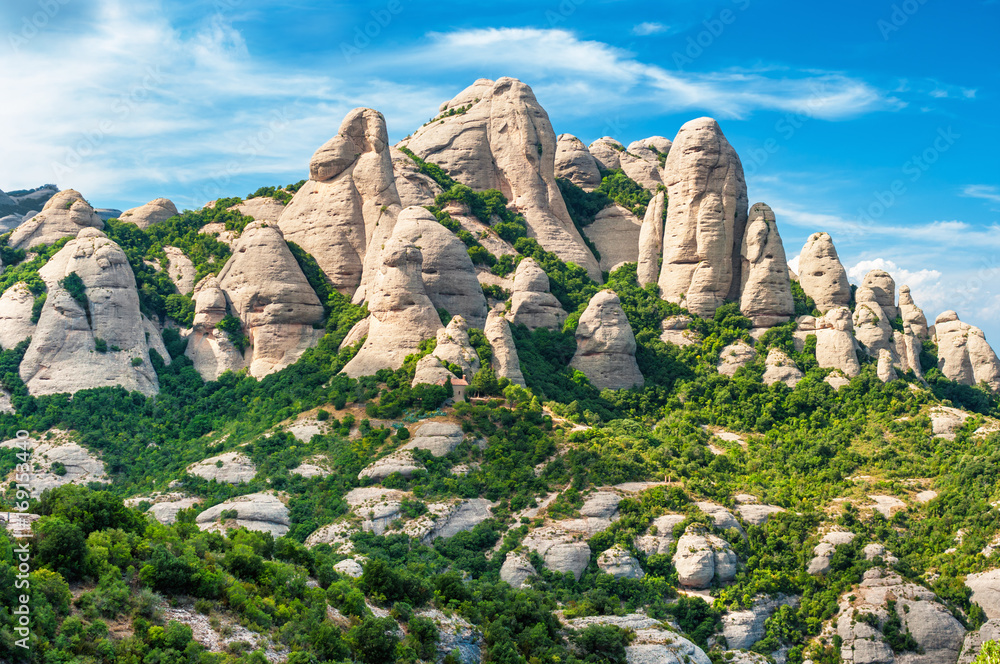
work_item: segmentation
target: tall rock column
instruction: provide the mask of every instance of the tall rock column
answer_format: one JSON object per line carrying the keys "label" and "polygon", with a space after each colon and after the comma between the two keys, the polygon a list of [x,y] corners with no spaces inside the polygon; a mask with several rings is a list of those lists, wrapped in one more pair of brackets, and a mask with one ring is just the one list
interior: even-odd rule
{"label": "tall rock column", "polygon": [[640,231],[639,240],[639,253],[637,269],[638,284],[643,287],[658,280],[660,259],[663,251],[663,245],[664,223],[666,215],[666,202],[665,193],[661,191],[654,196],[647,208]]}
{"label": "tall rock column", "polygon": [[644,379],[635,360],[636,341],[628,320],[622,308],[618,295],[610,290],[604,290],[594,295],[580,318],[576,332],[577,350],[570,363],[571,367],[584,373],[595,387],[602,389],[626,389],[643,385]]}
{"label": "tall rock column", "polygon": [[663,263],[658,282],[663,297],[703,316],[711,315],[726,299],[739,299],[741,262],[740,249],[747,220],[747,193],[742,166],[738,156],[723,134],[717,122],[710,118],[699,118],[683,125],[675,138],[665,163],[664,178],[668,196],[667,217],[663,243]]}
{"label": "tall rock column", "polygon": [[[391,234],[401,207],[394,177],[384,116],[376,110],[358,107],[347,114],[341,125],[338,134],[316,151],[310,162],[310,177],[284,209],[278,223],[287,240],[296,243],[312,255],[336,290],[360,300],[364,300],[364,288],[378,272],[380,249]],[[369,247],[376,249],[369,255]]]}
{"label": "tall rock column", "polygon": [[288,247],[279,228],[259,222],[249,223],[234,246],[233,255],[219,273],[219,283],[236,315],[240,318],[248,334],[251,350],[249,371],[252,376],[259,378],[279,370],[295,362],[305,350],[314,345],[323,331],[312,327],[323,320],[323,307]]}
{"label": "tall rock column", "polygon": [[48,289],[48,294],[30,344],[20,366],[20,376],[34,396],[116,385],[149,395],[158,392],[158,380],[149,359],[149,345],[146,338],[147,329],[140,311],[135,279],[125,254],[118,245],[95,228],[85,228],[59,251],[39,272]]}
{"label": "tall rock column", "polygon": [[387,241],[382,251],[382,268],[372,287],[368,301],[370,314],[367,338],[359,352],[343,369],[349,377],[372,375],[382,368],[399,369],[407,355],[417,351],[421,342],[436,336],[437,331],[443,327],[437,312],[425,290],[421,272],[423,257],[420,249],[406,239],[394,236]]}
{"label": "tall rock column", "polygon": [[490,311],[488,315],[484,333],[492,348],[492,366],[498,378],[504,377],[521,387],[525,387],[525,380],[521,370],[514,340],[510,325],[503,315],[495,311]]}
{"label": "tall rock column", "polygon": [[826,233],[815,233],[809,237],[800,254],[799,269],[799,282],[806,295],[814,300],[818,310],[823,314],[835,308],[848,306],[851,296],[851,290],[846,271],[840,261],[830,235]]}
{"label": "tall rock column", "polygon": [[440,111],[464,109],[452,115],[445,115],[422,127],[402,143],[420,157],[439,165],[454,179],[476,190],[498,189],[526,219],[530,236],[536,238],[542,247],[557,254],[564,261],[571,261],[582,267],[598,282],[602,279],[601,269],[571,220],[555,178],[556,137],[546,112],[539,104],[530,87],[516,79],[504,77],[495,81],[481,79],[442,106]]}
{"label": "tall rock column", "polygon": [[740,307],[742,312],[753,321],[754,327],[770,327],[789,321],[795,311],[786,256],[778,230],[774,214],[770,207],[763,203],[756,203],[750,209],[748,223],[741,249],[742,262]]}

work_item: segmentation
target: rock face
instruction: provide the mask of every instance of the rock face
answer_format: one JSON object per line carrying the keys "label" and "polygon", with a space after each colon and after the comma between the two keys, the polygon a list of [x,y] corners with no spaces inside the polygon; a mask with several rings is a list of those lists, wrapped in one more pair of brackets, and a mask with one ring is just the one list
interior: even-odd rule
{"label": "rock face", "polygon": [[253,218],[253,220],[270,223],[277,223],[286,206],[283,203],[269,196],[257,196],[246,200],[232,207],[245,215]]}
{"label": "rock face", "polygon": [[666,161],[664,175],[668,199],[667,219],[664,236],[663,263],[658,282],[663,298],[680,304],[696,314],[709,316],[727,299],[739,299],[741,264],[740,250],[747,220],[747,195],[742,166],[738,156],[723,134],[717,122],[710,118],[700,118],[684,124],[678,133]]}
{"label": "rock face", "polygon": [[189,336],[185,354],[191,360],[196,371],[207,381],[216,379],[226,371],[237,371],[247,366],[244,354],[238,350],[225,332],[215,327],[227,316],[228,306],[225,292],[221,288],[217,279],[212,275],[202,280],[195,289],[195,313],[192,330]]}
{"label": "rock face", "polygon": [[484,333],[492,348],[492,366],[498,378],[506,378],[515,384],[524,387],[525,381],[521,370],[516,348],[510,326],[506,318],[498,312],[490,311],[487,317]]}
{"label": "rock face", "polygon": [[[957,661],[965,638],[965,629],[937,598],[934,593],[919,585],[906,582],[894,573],[875,568],[866,572],[860,587],[847,593],[841,600],[835,623],[836,633],[842,639],[841,654],[846,662],[906,662],[910,664],[952,664]],[[916,652],[899,653],[896,657],[882,634],[890,617],[899,621],[901,631],[911,634],[920,650]],[[874,620],[859,620],[862,615],[872,615]],[[895,601],[890,609],[889,600]]]}
{"label": "rock face", "polygon": [[747,226],[741,249],[742,262],[740,307],[742,312],[753,321],[754,327],[770,327],[789,321],[794,313],[795,309],[791,291],[788,265],[773,211],[765,203],[756,203],[750,208]]}
{"label": "rock face", "polygon": [[879,305],[892,321],[900,314],[896,305],[895,292],[895,280],[886,272],[878,269],[867,272],[859,289],[864,288],[871,292],[873,298]]}
{"label": "rock face", "polygon": [[519,263],[515,272],[510,319],[511,324],[517,325],[521,324],[533,330],[543,327],[551,329],[559,329],[565,321],[566,313],[555,296],[551,294],[548,277],[535,260],[530,258],[525,258]]}
{"label": "rock face", "polygon": [[635,543],[636,548],[643,552],[647,557],[653,555],[667,555],[671,545],[677,540],[673,535],[673,528],[685,520],[685,516],[677,514],[667,514],[654,519],[648,531],[643,535],[636,538]]}
{"label": "rock face", "polygon": [[766,368],[763,377],[764,384],[771,385],[780,382],[793,389],[804,377],[804,374],[787,354],[778,348],[772,348],[769,352],[765,362]]}
{"label": "rock face", "polygon": [[397,148],[391,147],[390,152],[397,190],[402,207],[431,205],[438,194],[442,193],[442,189],[433,179],[419,171],[418,167],[412,158]]}
{"label": "rock face", "polygon": [[426,293],[435,307],[463,317],[471,327],[482,329],[485,323],[487,311],[487,303],[465,244],[456,235],[440,224],[430,212],[420,207],[408,207],[400,213],[393,235],[411,243],[420,248],[423,257],[422,276]]}
{"label": "rock face", "polygon": [[885,311],[874,299],[874,292],[864,287],[857,289],[857,301],[853,319],[854,334],[862,349],[871,357],[877,358],[881,350],[894,350],[893,331],[889,316]]}
{"label": "rock face", "polygon": [[529,578],[537,576],[537,572],[530,562],[527,556],[510,552],[507,556],[500,570],[500,579],[514,588],[519,588],[523,587]]}
{"label": "rock face", "polygon": [[850,310],[845,307],[839,307],[830,310],[815,322],[817,327],[815,333],[817,338],[816,351],[817,362],[820,367],[839,369],[850,378],[860,374],[860,364],[857,358],[857,343],[853,334],[853,324]]}
{"label": "rock face", "polygon": [[421,128],[403,143],[417,155],[440,166],[454,179],[477,190],[498,189],[525,216],[530,234],[547,250],[586,269],[594,280],[601,281],[601,272],[596,260],[586,247],[567,211],[555,178],[556,138],[547,115],[528,86],[516,79],[505,77],[494,82],[482,78],[441,107],[442,111],[452,108],[466,107],[465,112],[444,117]]}
{"label": "rock face", "polygon": [[167,272],[174,284],[180,294],[188,294],[194,289],[196,274],[196,269],[191,259],[186,256],[180,248],[169,246],[165,246],[163,249],[168,259],[169,263],[166,268]]}
{"label": "rock face", "polygon": [[678,541],[677,550],[673,559],[680,584],[687,588],[701,589],[709,587],[713,581],[720,584],[732,581],[736,575],[738,559],[727,542],[696,525],[691,525]]}
{"label": "rock face", "polygon": [[972,591],[971,601],[981,606],[989,620],[1000,620],[1000,569],[994,569],[978,574],[969,574],[966,578],[966,584]]}
{"label": "rock face", "polygon": [[824,574],[830,570],[830,559],[837,547],[842,545],[851,543],[856,537],[854,533],[843,531],[832,531],[824,535],[813,551],[814,557],[810,562],[807,571],[810,574]]}
{"label": "rock face", "polygon": [[141,229],[145,229],[149,226],[163,221],[179,213],[173,202],[165,198],[157,198],[141,206],[127,210],[120,215],[119,219],[124,222],[133,223]]}
{"label": "rock face", "polygon": [[[52,437],[41,440],[33,438],[21,439],[17,438],[0,443],[0,449],[30,450],[34,467],[30,485],[31,496],[38,499],[45,490],[69,484],[86,485],[92,482],[104,483],[108,481],[103,462],[96,455],[77,443],[67,439],[64,432],[56,431]],[[57,463],[63,464],[65,471],[62,475],[54,473],[53,466]],[[5,481],[14,482],[16,475],[16,469],[12,468]]]}
{"label": "rock face", "polygon": [[640,231],[637,276],[640,286],[644,287],[649,284],[657,282],[659,274],[659,263],[663,250],[664,223],[666,216],[666,201],[664,192],[658,192],[647,207]]}
{"label": "rock face", "polygon": [[[158,381],[149,359],[148,347],[134,277],[124,252],[101,232],[88,227],[60,250],[39,272],[48,289],[48,295],[30,345],[20,366],[20,376],[34,396],[116,385],[150,395],[158,391]],[[83,292],[74,297],[62,284],[74,272],[83,284]]]}
{"label": "rock face", "polygon": [[234,248],[234,253],[219,274],[219,283],[235,313],[241,320],[250,342],[249,372],[252,376],[260,378],[292,364],[321,337],[322,331],[312,328],[324,318],[322,306],[277,227],[251,221],[245,228]]}
{"label": "rock face", "polygon": [[0,298],[0,346],[4,349],[11,349],[34,333],[35,327],[31,320],[35,296],[31,293],[26,284],[22,282],[14,285],[7,289]]}
{"label": "rock face", "polygon": [[401,207],[395,183],[384,117],[372,109],[358,108],[348,113],[341,125],[338,134],[315,152],[310,163],[310,177],[285,208],[279,220],[279,225],[287,240],[296,243],[313,256],[333,286],[343,293],[353,296],[359,287],[373,280],[380,269],[380,249],[390,236]]}
{"label": "rock face", "polygon": [[638,261],[639,241],[642,224],[629,210],[619,205],[615,204],[601,210],[595,217],[593,222],[584,228],[584,233],[593,243],[600,255],[600,268],[604,271],[611,271],[620,264]]}
{"label": "rock face", "polygon": [[187,472],[207,480],[222,483],[234,484],[247,483],[257,475],[257,468],[250,459],[242,451],[232,451],[213,457],[204,460],[188,467]]}
{"label": "rock face", "polygon": [[635,558],[626,548],[617,545],[600,554],[597,560],[598,568],[617,579],[623,578],[632,579],[639,579],[646,575]]}
{"label": "rock face", "polygon": [[76,236],[81,230],[87,228],[102,229],[105,224],[78,191],[70,189],[61,191],[46,202],[41,212],[20,224],[12,233],[7,242],[12,249],[28,249],[42,244],[49,245],[64,237]]}
{"label": "rock face", "polygon": [[799,267],[799,280],[805,294],[814,300],[818,310],[823,313],[835,308],[849,306],[851,290],[846,271],[840,262],[839,257],[829,234],[825,233],[815,233],[809,237],[800,254]]}
{"label": "rock face", "polygon": [[774,598],[764,597],[758,598],[749,609],[729,612],[722,617],[723,629],[723,635],[726,640],[727,650],[738,650],[749,649],[766,635],[765,624],[770,615],[782,606],[796,604],[795,599],[779,596]]}
{"label": "rock face", "polygon": [[752,363],[756,357],[756,352],[753,347],[744,341],[739,340],[726,347],[721,351],[717,369],[720,374],[732,376],[740,369]]}
{"label": "rock face", "polygon": [[554,171],[556,177],[566,179],[586,191],[592,191],[598,187],[602,180],[596,159],[592,156],[584,143],[575,136],[568,134],[562,134],[557,137]]}
{"label": "rock face", "polygon": [[590,153],[596,161],[599,168],[604,170],[619,169],[621,168],[620,156],[626,149],[620,142],[613,138],[606,136],[592,142],[588,148]]}
{"label": "rock face", "polygon": [[987,342],[983,333],[979,328],[961,322],[954,311],[946,311],[936,318],[934,339],[938,347],[938,367],[947,378],[966,385],[974,385],[984,382],[995,392],[1000,391],[1000,360]]}
{"label": "rock face", "polygon": [[[255,493],[231,499],[203,511],[195,519],[200,530],[222,532],[229,528],[240,528],[269,533],[276,538],[288,533],[290,522],[288,509],[278,497],[270,493]],[[234,512],[238,515],[222,519],[223,512]]]}
{"label": "rock face", "polygon": [[899,312],[904,324],[904,328],[909,327],[911,333],[921,339],[927,339],[929,335],[927,321],[923,311],[915,304],[908,286],[904,284],[899,291]]}
{"label": "rock face", "polygon": [[425,291],[421,274],[423,258],[420,248],[394,236],[385,245],[382,251],[383,266],[378,277],[374,282],[368,301],[371,321],[367,338],[359,352],[343,369],[349,377],[372,375],[382,368],[399,369],[406,356],[415,352],[423,340],[433,337],[442,326],[437,312]]}
{"label": "rock face", "polygon": [[597,389],[626,389],[643,385],[644,379],[635,360],[636,341],[617,294],[610,290],[605,290],[594,295],[580,319],[576,332],[577,350],[570,363],[571,367],[584,373]]}
{"label": "rock face", "polygon": [[480,361],[476,350],[472,347],[468,334],[469,324],[460,316],[454,316],[446,328],[437,330],[437,343],[433,354],[441,360],[460,367],[466,379],[470,380],[480,367]]}

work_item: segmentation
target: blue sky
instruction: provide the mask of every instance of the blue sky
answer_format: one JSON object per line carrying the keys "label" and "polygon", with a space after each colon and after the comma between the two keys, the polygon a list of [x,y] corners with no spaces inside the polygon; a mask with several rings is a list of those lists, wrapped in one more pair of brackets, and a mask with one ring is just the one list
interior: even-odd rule
{"label": "blue sky", "polygon": [[587,142],[606,134],[628,143],[653,134],[672,137],[683,121],[706,114],[717,118],[744,161],[751,202],[765,201],[775,209],[790,260],[812,231],[830,231],[855,282],[871,267],[884,267],[910,286],[931,319],[949,307],[1000,343],[1000,103],[1000,5],[997,1],[879,0],[803,3],[744,0],[640,2],[601,0],[457,3],[224,0],[126,2],[119,0],[5,0],[0,10],[0,146],[0,189],[9,190],[50,182],[79,189],[95,206],[126,208],[163,195],[192,208],[220,195],[245,195],[259,186],[301,180],[313,150],[335,133],[344,114],[355,106],[371,106],[386,113],[391,138],[397,141],[434,114],[438,105],[479,77],[515,76],[531,85],[558,133],[573,133]]}

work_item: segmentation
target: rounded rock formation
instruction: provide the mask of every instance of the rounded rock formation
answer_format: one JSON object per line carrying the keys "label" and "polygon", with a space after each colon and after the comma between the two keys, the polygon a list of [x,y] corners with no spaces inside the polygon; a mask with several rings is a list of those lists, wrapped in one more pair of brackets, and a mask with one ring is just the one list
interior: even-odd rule
{"label": "rounded rock formation", "polygon": [[497,378],[506,378],[512,383],[524,387],[525,381],[521,370],[516,348],[509,323],[503,314],[491,310],[488,315],[484,333],[492,348],[492,366]]}
{"label": "rounded rock formation", "polygon": [[736,576],[738,558],[726,541],[707,532],[700,526],[692,525],[685,532],[678,541],[677,548],[673,561],[678,577],[679,583],[686,588],[701,589],[707,588],[714,582],[721,584],[732,581]]}
{"label": "rounded rock formation", "polygon": [[640,579],[646,575],[634,556],[626,549],[619,544],[599,554],[597,561],[598,567],[604,572],[618,579]]}
{"label": "rounded rock formation", "polygon": [[157,198],[141,206],[127,210],[120,215],[119,220],[123,222],[131,223],[144,230],[151,225],[158,223],[178,214],[178,210],[173,202],[165,198]]}
{"label": "rounded rock formation", "polygon": [[599,389],[627,389],[644,385],[644,379],[635,360],[636,341],[617,294],[610,290],[604,290],[594,295],[580,318],[576,331],[577,350],[570,363],[571,367],[584,373],[593,385]]}
{"label": "rounded rock formation", "polygon": [[858,346],[853,333],[854,329],[850,310],[846,307],[839,307],[830,310],[820,318],[816,320],[816,359],[820,367],[838,369],[849,377],[854,377],[860,374],[860,364],[857,357]]}
{"label": "rounded rock formation", "polygon": [[795,312],[786,257],[773,212],[765,203],[756,203],[750,208],[747,226],[741,249],[742,264],[740,308],[744,315],[751,319],[755,327],[772,327],[789,321]]}
{"label": "rounded rock formation", "polygon": [[663,247],[663,264],[658,281],[663,299],[680,304],[698,315],[709,316],[727,299],[739,299],[741,266],[740,249],[747,220],[747,194],[742,165],[738,156],[723,134],[717,122],[710,118],[699,118],[682,125],[665,163],[664,182],[667,188],[668,205]]}
{"label": "rounded rock formation", "polygon": [[40,213],[23,222],[13,231],[8,240],[8,245],[14,249],[30,249],[39,245],[49,245],[64,237],[75,237],[85,228],[102,229],[105,224],[91,206],[78,191],[70,189],[61,191],[48,200]]}
{"label": "rounded rock formation", "polygon": [[960,321],[956,312],[946,311],[936,318],[934,340],[938,347],[938,367],[946,377],[964,385],[976,385],[984,381],[994,393],[1000,391],[1000,360],[987,342],[981,329]]}
{"label": "rounded rock formation", "polygon": [[765,364],[766,368],[763,377],[764,384],[771,385],[780,382],[792,389],[804,378],[804,374],[795,363],[785,352],[777,348],[772,348],[769,352]]}
{"label": "rounded rock formation", "polygon": [[807,296],[813,299],[818,310],[823,313],[835,308],[848,306],[851,298],[851,290],[846,271],[840,261],[830,235],[826,233],[815,233],[809,237],[801,252],[798,271],[800,285]]}
{"label": "rounded rock formation", "polygon": [[570,134],[562,134],[557,137],[554,171],[557,178],[564,178],[588,192],[592,191],[600,185],[602,180],[597,162],[581,140]]}
{"label": "rounded rock formation", "polygon": [[216,277],[210,276],[199,282],[194,291],[195,311],[192,329],[189,335],[185,354],[192,362],[195,369],[205,381],[215,380],[226,371],[237,371],[247,366],[243,352],[236,348],[228,334],[216,327],[228,315],[228,305],[225,292],[221,288]]}
{"label": "rounded rock formation", "polygon": [[620,156],[626,149],[617,139],[606,136],[596,140],[589,145],[588,149],[590,153],[596,161],[599,169],[604,170],[621,169]]}
{"label": "rounded rock formation", "polygon": [[549,277],[533,258],[523,258],[515,271],[510,318],[510,323],[514,325],[524,325],[532,331],[541,327],[552,329],[560,329],[567,316],[558,299],[550,293]]}

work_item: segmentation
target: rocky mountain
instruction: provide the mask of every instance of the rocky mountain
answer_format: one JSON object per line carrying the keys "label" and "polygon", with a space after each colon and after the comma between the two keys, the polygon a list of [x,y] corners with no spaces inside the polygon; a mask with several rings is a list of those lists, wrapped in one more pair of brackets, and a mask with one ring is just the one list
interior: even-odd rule
{"label": "rocky mountain", "polygon": [[[355,108],[310,159],[303,181],[182,211],[162,197],[106,220],[76,190],[0,193],[0,212],[31,200],[45,205],[5,237],[0,288],[0,465],[4,479],[0,571],[14,580],[16,540],[30,539],[34,660],[40,662],[443,662],[970,663],[1000,637],[1000,361],[981,330],[947,310],[929,322],[907,286],[875,269],[853,288],[829,233],[812,234],[791,271],[777,214],[763,201],[751,205],[740,159],[715,119],[701,118],[630,143],[557,134],[528,84],[478,79],[396,146],[378,110]],[[17,598],[8,587],[0,617],[0,661],[16,661]]]}

